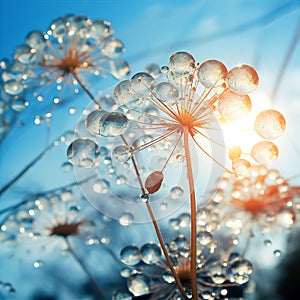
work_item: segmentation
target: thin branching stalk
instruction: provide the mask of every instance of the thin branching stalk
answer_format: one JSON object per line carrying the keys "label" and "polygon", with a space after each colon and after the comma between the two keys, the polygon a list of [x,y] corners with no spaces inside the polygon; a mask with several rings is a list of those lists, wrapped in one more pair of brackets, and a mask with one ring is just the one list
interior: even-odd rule
{"label": "thin branching stalk", "polygon": [[189,184],[190,200],[191,224],[191,235],[190,239],[191,247],[191,276],[192,296],[194,300],[198,300],[197,283],[197,276],[196,269],[197,265],[196,261],[197,253],[197,248],[196,241],[197,235],[196,222],[197,224],[196,215],[196,201],[194,185],[194,180],[193,175],[191,158],[189,144],[189,131],[188,127],[184,127],[184,147],[186,159],[187,169],[188,180]]}
{"label": "thin branching stalk", "polygon": [[[156,233],[158,239],[163,252],[169,267],[173,275],[178,288],[181,292],[182,296],[185,300],[189,300],[185,293],[184,289],[182,285],[179,277],[174,267],[163,239],[160,229],[153,212],[150,202],[147,199],[146,204],[146,206],[149,214]],[[89,90],[81,80],[79,79],[75,70],[73,70],[72,73],[74,77],[78,82],[94,103],[98,105],[101,108],[100,106],[94,97]],[[131,158],[138,181],[143,195],[147,193],[143,185],[135,158],[132,156]],[[123,141],[127,146],[127,142],[125,139],[123,135],[120,135]]]}
{"label": "thin branching stalk", "polygon": [[[155,217],[151,204],[147,198],[146,200],[146,206],[149,214],[156,233],[158,239],[168,265],[173,275],[178,288],[182,295],[185,300],[188,300],[183,287],[181,283],[180,279],[174,267],[165,244],[158,224]],[[137,163],[134,157],[132,155],[131,159],[140,187],[142,194],[144,195],[147,194],[140,176]],[[127,142],[123,136],[121,136],[123,141],[127,146]]]}
{"label": "thin branching stalk", "polygon": [[76,70],[74,69],[72,69],[71,72],[74,77],[79,84],[92,100],[96,105],[100,107],[99,103],[97,101],[83,82],[79,77]]}

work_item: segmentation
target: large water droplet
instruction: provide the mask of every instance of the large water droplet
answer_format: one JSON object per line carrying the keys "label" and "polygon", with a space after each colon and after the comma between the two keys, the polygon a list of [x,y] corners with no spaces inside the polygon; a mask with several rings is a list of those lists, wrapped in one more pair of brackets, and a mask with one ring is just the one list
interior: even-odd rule
{"label": "large water droplet", "polygon": [[167,82],[162,82],[158,84],[157,84],[155,88],[156,97],[160,99],[162,101],[171,106],[177,101],[178,97],[178,92],[177,88],[173,86],[173,85]]}
{"label": "large water droplet", "polygon": [[248,260],[244,259],[240,259],[234,262],[233,262],[229,269],[229,280],[232,282],[239,284],[243,284],[247,282],[248,282],[250,274],[251,275],[253,271],[253,269],[252,265]]}
{"label": "large water droplet", "polygon": [[141,259],[141,253],[138,247],[131,245],[130,246],[126,246],[126,247],[122,249],[120,255],[122,263],[129,266],[133,266],[139,263]]}
{"label": "large water droplet", "polygon": [[274,162],[278,157],[278,149],[276,145],[269,141],[262,141],[254,145],[251,151],[251,156],[258,162],[266,165]]}
{"label": "large water droplet", "polygon": [[113,113],[108,113],[103,115],[100,121],[100,135],[107,137],[112,137],[120,135],[124,133],[127,129],[129,125],[129,121],[125,115],[121,113],[117,112],[111,112]]}
{"label": "large water droplet", "polygon": [[197,235],[197,243],[198,243],[200,244],[198,245],[205,246],[211,243],[213,239],[213,238],[212,234],[206,231],[202,231],[204,232],[199,232]]}
{"label": "large water droplet", "polygon": [[142,97],[138,97],[131,91],[130,86],[130,81],[128,80],[124,80],[117,85],[114,90],[114,96],[116,103],[120,106],[124,105],[129,108],[133,108],[140,105],[140,104],[144,102]]}
{"label": "large water droplet", "polygon": [[282,135],[285,130],[286,127],[286,123],[285,119],[282,114],[275,110],[267,110],[260,112],[257,116],[255,122],[255,129],[258,134],[262,137],[266,139],[274,139]]}
{"label": "large water droplet", "polygon": [[81,138],[72,142],[68,148],[67,153],[68,158],[70,162],[74,165],[81,167],[88,168],[92,167],[95,164],[100,153],[100,149],[96,143],[89,139]]}
{"label": "large water droplet", "polygon": [[101,122],[100,121],[103,115],[107,114],[108,113],[104,110],[94,110],[88,115],[85,121],[86,128],[89,129],[87,130],[93,134],[100,135]]}
{"label": "large water droplet", "polygon": [[130,67],[128,63],[124,60],[111,60],[109,63],[111,74],[117,79],[121,79],[123,78],[130,73]]}
{"label": "large water droplet", "polygon": [[161,257],[161,251],[159,247],[156,244],[148,243],[141,248],[142,260],[147,264],[154,264],[160,261]]}
{"label": "large water droplet", "polygon": [[14,58],[17,62],[18,61],[23,64],[29,64],[39,62],[41,59],[41,54],[40,56],[36,49],[32,49],[30,46],[26,45],[21,45],[16,48],[14,54]]}
{"label": "large water droplet", "polygon": [[183,75],[191,74],[193,71],[195,67],[195,60],[192,55],[186,52],[177,52],[172,55],[169,59],[168,66],[171,72],[172,72],[176,75],[182,76]]}
{"label": "large water droplet", "polygon": [[233,171],[236,175],[243,176],[248,174],[250,169],[251,165],[248,160],[242,159],[238,159],[232,162],[232,167]]}
{"label": "large water droplet", "polygon": [[161,70],[159,65],[155,64],[151,64],[147,65],[145,69],[146,69],[146,72],[150,74],[153,78],[158,78],[161,74]]}
{"label": "large water droplet", "polygon": [[26,36],[26,40],[25,40],[27,45],[28,45],[32,48],[39,50],[39,51],[44,49],[46,44],[46,40],[43,33],[39,31],[32,31]]}
{"label": "large water droplet", "polygon": [[128,278],[127,285],[130,292],[135,296],[139,296],[144,295],[150,292],[150,284],[149,279],[145,276],[141,274],[134,274]]}
{"label": "large water droplet", "polygon": [[220,96],[217,106],[217,107],[220,113],[225,120],[229,122],[234,122],[240,120],[246,116],[249,112],[251,108],[251,101],[249,97],[250,96],[237,94],[234,92],[229,90]]}
{"label": "large water droplet", "polygon": [[227,79],[229,87],[235,92],[241,94],[247,94],[253,91],[257,88],[259,82],[258,75],[255,69],[248,65],[242,65],[235,67],[229,71]]}
{"label": "large water droplet", "polygon": [[213,87],[217,87],[224,83],[224,81],[227,75],[227,69],[224,64],[219,61],[215,60],[208,60],[201,64],[198,70],[198,76],[200,81],[205,87],[209,88],[213,86]]}
{"label": "large water droplet", "polygon": [[110,58],[115,58],[121,55],[125,50],[125,49],[124,45],[122,41],[112,36],[111,36],[104,38],[101,44],[102,54]]}
{"label": "large water droplet", "polygon": [[122,145],[115,147],[112,153],[113,156],[117,161],[121,162],[125,162],[129,160],[132,155],[132,152],[130,147],[125,145]]}
{"label": "large water droplet", "polygon": [[23,91],[23,86],[21,82],[17,81],[12,79],[13,80],[6,81],[4,84],[4,90],[7,94],[15,96],[16,95],[20,95]]}
{"label": "large water droplet", "polygon": [[149,74],[145,72],[141,72],[136,74],[131,78],[131,82],[130,86],[133,91],[139,95],[144,95],[146,96],[150,94],[150,90],[152,90],[153,86],[153,85],[155,82],[152,76]]}

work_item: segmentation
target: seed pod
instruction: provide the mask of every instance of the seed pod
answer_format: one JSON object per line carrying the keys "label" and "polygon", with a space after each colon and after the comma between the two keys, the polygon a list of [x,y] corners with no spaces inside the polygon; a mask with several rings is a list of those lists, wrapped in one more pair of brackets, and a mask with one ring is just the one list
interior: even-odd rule
{"label": "seed pod", "polygon": [[163,173],[160,171],[154,171],[148,176],[145,182],[145,187],[150,194],[153,194],[159,190],[161,186],[162,182],[164,178]]}

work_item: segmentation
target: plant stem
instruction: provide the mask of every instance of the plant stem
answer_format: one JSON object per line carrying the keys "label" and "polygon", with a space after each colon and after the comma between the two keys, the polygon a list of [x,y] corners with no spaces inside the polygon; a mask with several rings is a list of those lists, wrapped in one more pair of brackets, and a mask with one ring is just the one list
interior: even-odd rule
{"label": "plant stem", "polygon": [[79,84],[88,95],[95,104],[101,108],[101,106],[100,105],[92,94],[83,82],[79,77],[76,70],[72,68],[71,73]]}
{"label": "plant stem", "polygon": [[194,180],[193,175],[191,158],[189,146],[189,131],[188,127],[184,127],[184,147],[186,159],[187,169],[187,173],[189,185],[190,197],[190,202],[191,224],[191,235],[190,240],[191,246],[191,276],[192,296],[194,300],[198,300],[196,269],[197,264],[196,263],[196,257],[197,249],[196,240],[197,236],[196,221],[197,223],[196,216],[196,201],[194,185]]}
{"label": "plant stem", "polygon": [[[147,199],[145,203],[153,225],[158,239],[168,265],[173,275],[178,288],[181,293],[183,298],[186,300],[188,300],[188,298],[186,295],[177,272],[176,271],[174,267],[163,239],[160,229],[153,212],[151,204],[148,199]],[[143,185],[138,168],[138,167],[135,159],[133,155],[131,158],[138,181],[143,195],[147,193]],[[125,144],[127,144],[126,140],[122,135],[121,137]]]}
{"label": "plant stem", "polygon": [[73,257],[78,263],[82,269],[86,274],[97,293],[100,298],[100,299],[104,299],[104,294],[102,290],[97,283],[90,272],[89,271],[84,264],[82,260],[76,253],[70,243],[69,239],[66,237],[65,236],[65,240],[67,244],[69,252],[70,252]]}

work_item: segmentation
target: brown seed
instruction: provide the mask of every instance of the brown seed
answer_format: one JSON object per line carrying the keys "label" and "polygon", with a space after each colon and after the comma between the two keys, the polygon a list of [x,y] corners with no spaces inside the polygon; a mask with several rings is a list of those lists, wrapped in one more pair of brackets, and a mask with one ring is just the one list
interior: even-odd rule
{"label": "brown seed", "polygon": [[145,182],[145,187],[150,194],[153,194],[159,190],[161,186],[162,182],[164,178],[163,173],[160,171],[154,171],[148,176]]}

